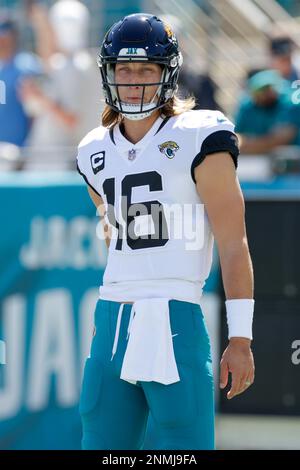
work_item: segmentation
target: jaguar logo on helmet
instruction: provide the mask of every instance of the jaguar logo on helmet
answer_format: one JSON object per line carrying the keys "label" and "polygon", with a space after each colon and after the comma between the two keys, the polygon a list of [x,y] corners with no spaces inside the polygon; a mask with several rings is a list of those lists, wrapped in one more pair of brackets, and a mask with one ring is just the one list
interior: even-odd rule
{"label": "jaguar logo on helmet", "polygon": [[161,153],[165,154],[169,159],[170,159],[174,158],[175,154],[179,149],[179,147],[177,143],[173,141],[168,141],[161,144],[158,146]]}
{"label": "jaguar logo on helmet", "polygon": [[168,23],[164,23],[165,31],[166,31],[169,38],[173,38],[174,36],[174,34],[171,27]]}

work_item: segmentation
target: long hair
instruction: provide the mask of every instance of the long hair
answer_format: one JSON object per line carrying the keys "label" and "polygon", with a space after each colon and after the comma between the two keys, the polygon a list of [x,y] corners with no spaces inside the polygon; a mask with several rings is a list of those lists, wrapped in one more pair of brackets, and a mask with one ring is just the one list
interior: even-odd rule
{"label": "long hair", "polygon": [[[191,97],[184,99],[182,99],[176,95],[168,101],[163,107],[159,109],[160,115],[164,115],[166,117],[170,117],[174,116],[179,115],[185,112],[193,109],[195,105],[195,98]],[[110,128],[123,121],[121,113],[115,111],[107,105],[106,105],[102,113],[102,125],[105,127]]]}

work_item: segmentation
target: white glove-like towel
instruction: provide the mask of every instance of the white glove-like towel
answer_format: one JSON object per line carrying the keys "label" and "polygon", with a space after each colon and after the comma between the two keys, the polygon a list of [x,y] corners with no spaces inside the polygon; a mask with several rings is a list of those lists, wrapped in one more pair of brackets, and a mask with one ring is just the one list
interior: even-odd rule
{"label": "white glove-like towel", "polygon": [[138,381],[154,381],[166,385],[180,381],[174,353],[172,335],[170,324],[169,309],[169,299],[165,298],[152,298],[150,299],[143,299],[135,301],[132,308],[134,313],[129,326],[129,337],[127,346],[123,361],[120,378],[134,384]]}

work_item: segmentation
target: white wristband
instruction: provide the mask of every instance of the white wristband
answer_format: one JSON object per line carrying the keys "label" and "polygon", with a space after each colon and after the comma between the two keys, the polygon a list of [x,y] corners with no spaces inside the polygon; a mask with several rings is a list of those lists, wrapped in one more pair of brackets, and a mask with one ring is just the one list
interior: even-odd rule
{"label": "white wristband", "polygon": [[244,337],[253,340],[252,333],[252,327],[254,308],[254,299],[233,299],[225,301],[227,315],[228,333],[228,340],[232,337]]}

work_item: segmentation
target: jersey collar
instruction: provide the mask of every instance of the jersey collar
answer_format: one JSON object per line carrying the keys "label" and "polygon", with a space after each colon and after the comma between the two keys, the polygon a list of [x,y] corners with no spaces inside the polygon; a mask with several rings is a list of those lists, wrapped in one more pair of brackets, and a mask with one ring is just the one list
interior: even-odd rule
{"label": "jersey collar", "polygon": [[154,136],[157,132],[164,120],[159,116],[152,126],[149,130],[141,140],[134,144],[128,140],[124,136],[121,131],[119,125],[116,125],[113,130],[113,134],[111,136],[114,142],[117,147],[119,152],[123,152],[127,153],[131,150],[134,149],[137,153],[145,147]]}

